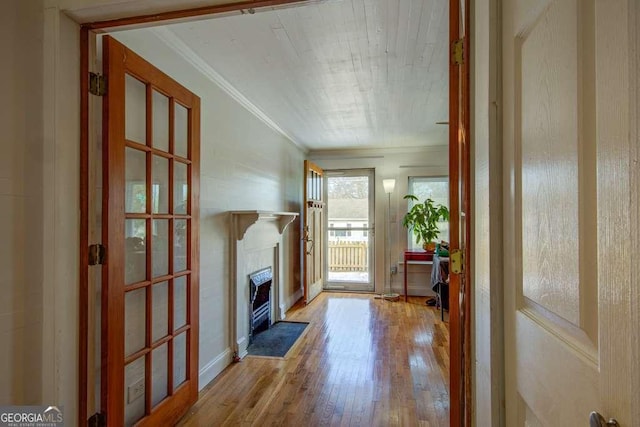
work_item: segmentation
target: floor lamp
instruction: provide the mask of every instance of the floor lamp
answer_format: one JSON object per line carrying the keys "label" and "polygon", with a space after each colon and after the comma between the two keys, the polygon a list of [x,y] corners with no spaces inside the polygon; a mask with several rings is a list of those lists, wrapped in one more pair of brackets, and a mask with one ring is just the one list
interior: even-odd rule
{"label": "floor lamp", "polygon": [[386,274],[386,278],[388,283],[389,289],[389,293],[383,293],[382,297],[387,300],[391,300],[394,301],[399,299],[399,294],[395,293],[392,293],[391,280],[391,254],[390,237],[391,209],[391,205],[390,198],[391,194],[394,190],[395,186],[395,179],[383,179],[383,187],[385,192],[388,196],[388,213],[385,230],[385,246],[387,253],[389,262],[388,267]]}

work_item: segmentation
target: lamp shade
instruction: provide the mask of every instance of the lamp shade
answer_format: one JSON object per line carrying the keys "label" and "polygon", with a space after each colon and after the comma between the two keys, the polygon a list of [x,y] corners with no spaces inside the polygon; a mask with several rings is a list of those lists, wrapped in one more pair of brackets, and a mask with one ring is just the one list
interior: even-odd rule
{"label": "lamp shade", "polygon": [[395,179],[383,179],[383,186],[385,193],[391,193],[394,191],[395,185]]}

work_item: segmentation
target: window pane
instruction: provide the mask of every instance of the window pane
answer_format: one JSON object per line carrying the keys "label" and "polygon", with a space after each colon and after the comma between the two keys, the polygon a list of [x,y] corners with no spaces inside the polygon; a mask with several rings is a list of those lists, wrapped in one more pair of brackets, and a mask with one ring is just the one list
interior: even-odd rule
{"label": "window pane", "polygon": [[174,214],[187,214],[188,181],[188,166],[182,162],[174,161]]}
{"label": "window pane", "polygon": [[176,330],[186,324],[187,316],[186,318],[187,308],[187,276],[181,276],[174,279],[174,321],[173,330]]}
{"label": "window pane", "polygon": [[183,332],[174,339],[174,343],[173,376],[174,374],[173,383],[174,389],[176,388],[186,380],[186,370],[187,348],[186,346],[187,342],[187,332]]}
{"label": "window pane", "polygon": [[338,172],[332,171],[327,173],[326,181],[328,234],[327,255],[327,280],[344,289],[349,289],[344,287],[371,283],[370,259],[371,244],[366,225],[370,223],[371,193],[370,188],[371,174],[354,171]]}
{"label": "window pane", "polygon": [[146,141],[146,85],[135,78],[127,74],[125,78],[125,138],[132,141],[144,144]]}
{"label": "window pane", "polygon": [[174,220],[175,227],[174,234],[174,272],[178,272],[186,269],[187,267],[187,220]]}
{"label": "window pane", "polygon": [[128,213],[146,213],[146,152],[127,147],[125,150],[125,181],[126,179],[125,210]]}
{"label": "window pane", "polygon": [[[131,426],[145,415],[145,356],[143,356],[125,366],[124,379],[125,390],[124,397],[124,426]],[[138,393],[134,393],[134,389],[140,390]]]}
{"label": "window pane", "polygon": [[164,281],[153,285],[152,290],[152,341],[154,342],[166,336],[168,332],[168,282]]}
{"label": "window pane", "polygon": [[169,160],[161,156],[153,155],[152,192],[152,213],[168,213],[169,199]]}
{"label": "window pane", "polygon": [[169,221],[161,219],[157,220],[154,219],[152,223],[152,243],[153,247],[152,256],[152,270],[154,278],[168,274],[168,270],[169,244],[168,240],[169,234]]}
{"label": "window pane", "polygon": [[153,104],[152,108],[153,114],[153,146],[163,151],[168,152],[169,150],[169,99],[162,94],[153,90]]}
{"label": "window pane", "polygon": [[125,356],[128,356],[145,347],[146,327],[146,288],[141,288],[125,293],[125,317],[124,322],[125,326],[124,330],[125,340]]}
{"label": "window pane", "polygon": [[145,242],[146,234],[146,221],[143,219],[127,219],[125,222],[125,284],[131,284],[142,281],[146,279],[146,246]]}
{"label": "window pane", "polygon": [[154,407],[164,399],[168,395],[167,391],[168,381],[168,345],[165,343],[152,351],[152,407]]}
{"label": "window pane", "polygon": [[[448,198],[449,194],[448,177],[409,177],[409,193],[414,195],[422,202],[430,197],[436,204],[440,204],[449,208],[449,203]],[[449,241],[449,225],[448,221],[443,221],[438,223],[439,232],[438,241]],[[421,249],[423,241],[418,245],[413,233],[410,230],[408,233],[409,249]],[[410,200],[407,209],[410,209],[414,204]]]}
{"label": "window pane", "polygon": [[174,150],[174,154],[186,158],[188,154],[188,110],[180,104],[175,103],[174,118],[174,142],[175,146]]}

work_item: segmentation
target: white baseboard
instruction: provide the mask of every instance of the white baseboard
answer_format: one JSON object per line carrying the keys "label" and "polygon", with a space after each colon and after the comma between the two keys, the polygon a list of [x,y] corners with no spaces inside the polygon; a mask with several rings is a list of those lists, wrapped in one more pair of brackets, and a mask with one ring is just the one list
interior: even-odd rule
{"label": "white baseboard", "polygon": [[241,336],[237,341],[238,356],[243,359],[248,353],[247,349],[249,344],[248,339],[246,336]]}
{"label": "white baseboard", "polygon": [[285,299],[283,304],[280,304],[279,309],[279,320],[286,320],[286,313],[297,301],[303,297],[303,290],[299,288],[296,292]]}
{"label": "white baseboard", "polygon": [[289,309],[299,300],[303,297],[303,290],[304,289],[300,288],[293,294],[289,296],[285,302],[285,312]]}
{"label": "white baseboard", "polygon": [[199,390],[201,390],[207,385],[225,369],[232,361],[232,352],[230,348],[227,349],[200,369],[199,376]]}

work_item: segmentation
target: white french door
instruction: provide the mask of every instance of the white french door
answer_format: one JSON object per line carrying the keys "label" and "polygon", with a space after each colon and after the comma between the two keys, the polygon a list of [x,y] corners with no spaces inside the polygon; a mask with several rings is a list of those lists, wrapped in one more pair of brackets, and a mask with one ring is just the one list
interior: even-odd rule
{"label": "white french door", "polygon": [[325,171],[325,198],[327,202],[325,243],[326,259],[324,267],[326,280],[324,289],[329,290],[358,291],[374,291],[374,269],[372,268],[374,256],[374,194],[373,190],[374,174],[373,169],[356,169],[354,170],[341,170]]}

